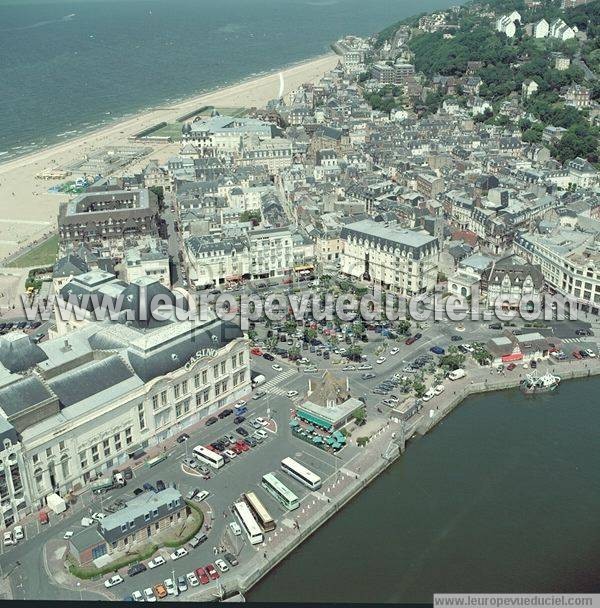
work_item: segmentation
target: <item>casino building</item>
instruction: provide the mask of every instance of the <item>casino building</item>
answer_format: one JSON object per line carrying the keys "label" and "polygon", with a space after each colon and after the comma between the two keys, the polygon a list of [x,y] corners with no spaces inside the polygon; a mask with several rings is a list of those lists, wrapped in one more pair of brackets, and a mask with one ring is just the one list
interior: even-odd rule
{"label": "casino building", "polygon": [[[132,315],[115,320],[89,321],[56,338],[36,344],[25,333],[13,332],[0,338],[0,527],[9,526],[27,514],[44,506],[46,497],[54,492],[64,496],[70,491],[79,489],[102,472],[113,469],[144,449],[157,444],[246,395],[250,389],[249,351],[247,340],[238,326],[218,320],[199,321],[195,320],[176,321],[166,306],[149,321]],[[126,301],[130,310],[151,309],[151,303],[141,300],[168,288],[162,285],[153,289],[126,289]]]}

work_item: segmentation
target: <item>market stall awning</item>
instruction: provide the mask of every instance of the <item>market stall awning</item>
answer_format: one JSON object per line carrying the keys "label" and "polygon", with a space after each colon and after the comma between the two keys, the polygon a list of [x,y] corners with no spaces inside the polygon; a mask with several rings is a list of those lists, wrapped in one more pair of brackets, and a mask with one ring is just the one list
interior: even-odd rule
{"label": "market stall awning", "polygon": [[519,361],[523,359],[523,354],[521,353],[513,353],[511,354],[502,356],[501,358],[502,362],[508,362]]}
{"label": "market stall awning", "polygon": [[304,420],[328,430],[333,426],[327,421],[309,412],[300,411],[298,411],[298,416]]}

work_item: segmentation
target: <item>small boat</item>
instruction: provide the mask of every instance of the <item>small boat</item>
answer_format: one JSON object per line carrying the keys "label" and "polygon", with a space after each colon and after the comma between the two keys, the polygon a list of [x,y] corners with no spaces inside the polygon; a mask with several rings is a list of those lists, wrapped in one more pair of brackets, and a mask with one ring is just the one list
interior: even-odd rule
{"label": "small boat", "polygon": [[537,376],[536,374],[527,374],[520,384],[521,390],[526,394],[533,394],[554,391],[561,381],[560,377],[554,375],[549,372],[541,376]]}

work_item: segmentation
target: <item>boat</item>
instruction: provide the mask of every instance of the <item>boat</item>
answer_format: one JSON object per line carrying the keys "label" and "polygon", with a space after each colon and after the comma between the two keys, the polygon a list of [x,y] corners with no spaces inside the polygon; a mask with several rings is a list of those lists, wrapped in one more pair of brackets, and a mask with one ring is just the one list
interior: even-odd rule
{"label": "boat", "polygon": [[536,374],[527,374],[520,384],[521,390],[526,394],[533,394],[554,391],[559,384],[561,379],[549,372],[541,376],[537,376]]}

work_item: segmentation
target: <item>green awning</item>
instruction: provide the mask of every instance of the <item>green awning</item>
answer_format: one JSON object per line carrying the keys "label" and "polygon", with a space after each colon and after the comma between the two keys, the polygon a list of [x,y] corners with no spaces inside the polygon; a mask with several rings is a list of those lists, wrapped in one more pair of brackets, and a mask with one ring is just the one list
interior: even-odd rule
{"label": "green awning", "polygon": [[297,415],[304,420],[311,423],[324,428],[328,430],[332,427],[331,423],[313,414],[299,410]]}
{"label": "green awning", "polygon": [[341,444],[337,442],[334,442],[332,446],[335,449],[339,449],[341,448]]}
{"label": "green awning", "polygon": [[299,425],[298,421],[294,420],[290,420],[290,427],[294,428],[298,426],[300,426]]}
{"label": "green awning", "polygon": [[328,445],[334,445],[332,444],[336,443],[334,438],[332,437],[328,437],[326,441]]}

